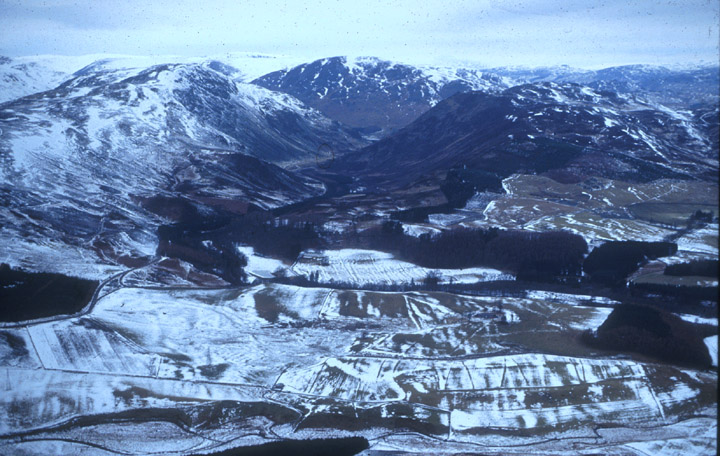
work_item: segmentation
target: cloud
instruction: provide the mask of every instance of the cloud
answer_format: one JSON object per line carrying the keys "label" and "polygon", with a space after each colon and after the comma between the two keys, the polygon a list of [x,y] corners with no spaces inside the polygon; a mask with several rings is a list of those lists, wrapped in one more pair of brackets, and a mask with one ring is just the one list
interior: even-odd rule
{"label": "cloud", "polygon": [[717,60],[719,4],[714,0],[655,1],[622,0],[584,1],[562,0],[397,0],[392,2],[369,0],[365,2],[318,0],[314,2],[245,0],[241,2],[224,0],[198,2],[183,0],[70,1],[0,0],[0,52],[16,55],[40,53],[80,54],[86,53],[203,54],[231,51],[251,51],[318,56],[350,54],[369,55],[430,63],[453,60],[471,60],[486,64],[570,64],[582,66],[605,66],[620,63],[667,63],[672,61]]}
{"label": "cloud", "polygon": [[63,25],[70,28],[87,29],[113,29],[127,26],[127,18],[125,14],[115,14],[102,3],[90,4],[82,4],[78,2],[41,2],[35,1],[19,2],[1,1],[0,6],[6,18],[12,18],[16,24],[39,23],[54,23]]}

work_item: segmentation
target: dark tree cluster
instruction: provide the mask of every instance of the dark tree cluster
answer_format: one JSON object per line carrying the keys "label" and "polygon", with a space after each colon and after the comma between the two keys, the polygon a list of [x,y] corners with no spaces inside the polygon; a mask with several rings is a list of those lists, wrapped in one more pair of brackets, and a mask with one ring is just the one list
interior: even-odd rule
{"label": "dark tree cluster", "polygon": [[308,220],[294,220],[273,218],[270,214],[257,213],[235,218],[230,224],[213,234],[240,243],[253,246],[256,252],[264,255],[283,259],[292,263],[303,250],[318,248],[321,244],[318,225]]}
{"label": "dark tree cluster", "polygon": [[455,208],[463,207],[467,202],[476,192],[485,191],[500,191],[502,188],[502,177],[494,173],[482,170],[463,167],[461,168],[454,168],[449,171],[440,187],[447,200],[450,207]]}
{"label": "dark tree cluster", "polygon": [[226,223],[218,223],[216,216],[211,216],[205,224],[202,218],[191,223],[180,223],[160,226],[158,230],[159,244],[156,254],[176,258],[190,263],[202,271],[217,275],[229,282],[235,284],[243,283],[246,279],[244,268],[247,264],[247,259],[236,247],[243,244],[253,246],[257,253],[293,262],[302,250],[319,247],[320,239],[315,225],[307,221],[292,221],[274,218],[269,214],[258,211],[241,216],[236,216]]}
{"label": "dark tree cluster", "polygon": [[403,236],[397,245],[402,249],[399,256],[403,259],[428,268],[463,268],[484,265],[486,261],[486,246],[498,235],[499,231],[495,229],[486,230],[459,229],[443,232],[437,235],[424,234],[419,237]]}
{"label": "dark tree cluster", "polygon": [[386,221],[379,230],[369,230],[364,235],[365,244],[360,246],[394,253],[397,258],[429,268],[445,268],[452,269],[485,266],[513,272],[522,279],[541,280],[553,280],[558,276],[580,275],[583,258],[587,251],[587,244],[581,236],[561,231],[539,233],[520,231],[507,231],[494,228],[486,229],[473,229],[465,228],[450,230],[434,235],[425,234],[418,237],[403,234],[402,223],[395,221]]}
{"label": "dark tree cluster", "polygon": [[519,231],[506,231],[501,233],[489,243],[487,250],[487,264],[502,266],[516,272],[519,280],[545,280],[560,276],[577,276],[581,274],[583,260],[588,249],[587,244],[583,237],[575,234],[561,231],[541,232],[542,233]]}
{"label": "dark tree cluster", "polygon": [[240,284],[246,281],[247,276],[244,269],[247,264],[247,258],[237,248],[237,244],[228,239],[222,240],[210,241],[199,236],[196,231],[186,231],[177,226],[160,226],[158,232],[160,240],[157,250],[157,255],[175,258],[188,262],[201,271],[217,275],[232,284]]}
{"label": "dark tree cluster", "polygon": [[720,263],[716,260],[697,260],[686,263],[675,264],[667,266],[664,271],[664,275],[673,276],[696,276],[716,278],[716,280],[719,276],[719,267]]}
{"label": "dark tree cluster", "polygon": [[288,455],[337,456],[349,456],[357,454],[367,449],[369,446],[367,439],[360,437],[346,437],[344,438],[312,439],[306,440],[286,440],[267,443],[259,445],[236,448],[226,450],[210,454],[209,456],[265,456]]}
{"label": "dark tree cluster", "polygon": [[81,279],[60,274],[44,273],[32,273],[13,269],[3,263],[0,267],[0,321],[21,321],[63,314],[70,314],[79,311],[89,303],[95,290],[98,285],[97,281]]}
{"label": "dark tree cluster", "polygon": [[645,261],[671,255],[677,252],[677,244],[668,242],[617,241],[609,241],[594,249],[585,260],[583,267],[585,272],[595,281],[610,285],[616,285],[624,282],[628,276],[639,268]]}
{"label": "dark tree cluster", "polygon": [[701,333],[696,330],[695,325],[684,321],[677,316],[650,307],[630,304],[622,304],[617,306],[596,332],[589,330],[581,334],[581,340],[588,345],[596,348],[639,353],[665,361],[701,368],[711,367],[712,362]]}
{"label": "dark tree cluster", "polygon": [[703,226],[708,223],[711,223],[714,219],[714,211],[706,211],[698,210],[688,218],[687,223],[688,228],[694,228]]}

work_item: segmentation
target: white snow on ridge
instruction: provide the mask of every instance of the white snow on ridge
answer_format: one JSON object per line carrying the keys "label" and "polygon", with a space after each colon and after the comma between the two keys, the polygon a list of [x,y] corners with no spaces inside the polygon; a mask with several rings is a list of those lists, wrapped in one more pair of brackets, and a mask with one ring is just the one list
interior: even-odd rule
{"label": "white snow on ridge", "polygon": [[308,57],[246,52],[230,52],[222,54],[213,54],[202,56],[154,55],[104,54],[92,54],[77,56],[50,55],[25,56],[12,58],[12,63],[29,64],[37,64],[59,73],[71,74],[87,66],[97,62],[102,62],[102,67],[110,70],[136,68],[147,68],[153,65],[179,63],[184,64],[201,63],[211,61],[217,61],[230,66],[242,72],[241,80],[246,82],[271,72],[286,69],[310,61]]}
{"label": "white snow on ridge", "polygon": [[93,72],[113,73],[127,77],[153,66],[165,64],[208,64],[211,60],[230,66],[228,75],[242,82],[249,82],[268,73],[289,68],[309,61],[308,58],[241,52],[192,57],[175,55],[135,55],[113,54],[92,54],[79,56],[43,55],[14,57],[7,64],[0,64],[0,103],[13,100],[28,95],[53,89],[70,78],[77,72],[86,68],[91,68]]}
{"label": "white snow on ridge", "polygon": [[54,71],[70,74],[74,73],[94,63],[101,62],[104,68],[111,69],[136,68],[143,68],[159,64],[168,63],[180,63],[190,59],[187,57],[175,56],[171,55],[161,56],[149,56],[122,54],[87,54],[79,56],[57,55],[39,55],[15,57],[11,61],[29,64],[35,63],[51,69]]}

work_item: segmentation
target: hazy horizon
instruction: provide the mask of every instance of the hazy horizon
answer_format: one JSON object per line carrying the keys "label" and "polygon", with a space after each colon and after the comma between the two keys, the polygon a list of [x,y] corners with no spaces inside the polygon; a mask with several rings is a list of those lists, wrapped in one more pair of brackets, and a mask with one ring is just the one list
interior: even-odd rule
{"label": "hazy horizon", "polygon": [[117,54],[147,56],[209,57],[239,52],[278,55],[307,60],[343,55],[366,55],[413,64],[450,65],[466,62],[485,67],[508,66],[568,66],[592,69],[629,64],[668,65],[717,65],[719,53],[718,21],[720,17],[720,5],[714,1],[700,0],[654,3],[613,0],[602,2],[569,2],[557,0],[485,1],[456,1],[449,4],[433,1],[383,3],[375,1],[359,6],[351,3],[325,0],[306,5],[284,1],[264,2],[248,1],[239,6],[235,2],[219,0],[196,5],[184,0],[178,2],[158,1],[149,3],[136,0],[114,3],[61,0],[57,2],[0,0],[0,55],[19,57],[42,55],[61,55],[72,56]]}

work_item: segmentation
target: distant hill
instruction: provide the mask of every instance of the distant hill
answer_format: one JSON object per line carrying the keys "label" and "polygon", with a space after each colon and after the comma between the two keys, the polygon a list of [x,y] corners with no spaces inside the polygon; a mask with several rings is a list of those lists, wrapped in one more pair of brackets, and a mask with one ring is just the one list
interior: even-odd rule
{"label": "distant hill", "polygon": [[440,101],[456,93],[473,90],[496,92],[508,87],[508,83],[504,78],[478,70],[423,67],[419,67],[372,58],[362,58],[332,57],[297,66],[291,69],[272,72],[251,82],[266,88],[290,94],[335,120],[380,136],[406,125]]}

